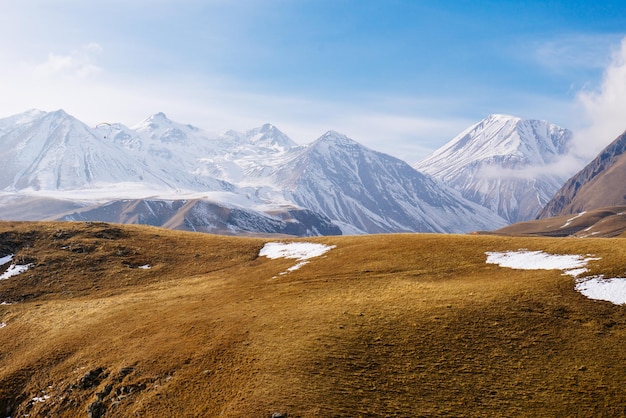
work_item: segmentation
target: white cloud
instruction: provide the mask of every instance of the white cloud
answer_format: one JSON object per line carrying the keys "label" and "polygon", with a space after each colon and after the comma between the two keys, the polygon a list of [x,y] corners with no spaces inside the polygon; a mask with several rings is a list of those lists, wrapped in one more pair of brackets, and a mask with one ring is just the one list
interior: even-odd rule
{"label": "white cloud", "polygon": [[626,130],[626,37],[621,42],[620,47],[612,55],[611,62],[605,70],[601,85],[596,89],[587,89],[580,92],[577,98],[583,114],[582,127],[578,129],[575,138],[576,153],[592,158],[596,156],[598,152]]}
{"label": "white cloud", "polygon": [[487,179],[532,179],[546,177],[550,178],[556,176],[566,179],[573,175],[583,167],[587,161],[571,153],[559,157],[557,161],[548,164],[529,166],[515,169],[496,167],[491,166],[482,168],[479,173],[479,177]]}
{"label": "white cloud", "polygon": [[616,34],[567,34],[553,39],[543,40],[534,46],[535,56],[539,63],[557,73],[564,74],[573,71],[577,71],[591,69],[604,69],[609,63],[609,59],[610,45],[613,45],[620,40],[621,36]]}
{"label": "white cloud", "polygon": [[36,76],[45,77],[54,77],[59,76],[85,78],[103,71],[96,63],[97,56],[102,53],[102,48],[96,43],[90,43],[66,55],[60,55],[53,52],[49,53],[46,61],[33,67],[33,72]]}

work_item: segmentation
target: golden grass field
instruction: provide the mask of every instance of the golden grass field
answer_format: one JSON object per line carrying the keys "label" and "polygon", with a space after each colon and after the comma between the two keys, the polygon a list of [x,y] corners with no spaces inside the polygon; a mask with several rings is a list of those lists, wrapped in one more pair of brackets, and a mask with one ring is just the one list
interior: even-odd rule
{"label": "golden grass field", "polygon": [[305,240],[337,246],[298,270],[279,275],[297,262],[257,256],[264,243],[275,239],[225,237],[136,226],[89,223],[0,223],[0,257],[14,252],[16,261],[33,264],[28,271],[0,282],[0,302],[12,303],[0,305],[0,350],[0,416],[123,417],[291,417],[550,416],[626,416],[626,307],[588,299],[574,290],[574,280],[560,271],[513,270],[486,263],[485,251],[529,249],[558,254],[592,254],[602,259],[588,263],[592,274],[625,275],[626,243],[622,238],[590,239],[417,234],[309,238]]}

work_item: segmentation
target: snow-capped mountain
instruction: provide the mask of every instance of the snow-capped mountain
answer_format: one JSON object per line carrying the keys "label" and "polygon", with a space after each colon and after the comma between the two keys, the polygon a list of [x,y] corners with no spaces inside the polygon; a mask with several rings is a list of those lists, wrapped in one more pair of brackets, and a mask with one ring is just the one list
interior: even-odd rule
{"label": "snow-capped mountain", "polygon": [[0,160],[5,168],[0,178],[0,216],[17,216],[21,219],[106,219],[121,222],[163,222],[164,226],[213,232],[322,234],[414,231],[431,232],[464,232],[503,226],[505,221],[493,213],[465,199],[457,192],[418,172],[400,160],[368,149],[340,134],[331,131],[309,146],[299,146],[270,123],[244,132],[229,131],[219,134],[169,120],[164,114],[158,113],[130,128],[118,123],[105,123],[90,127],[62,111],[50,112],[30,111],[0,121],[0,145],[4,149]]}
{"label": "snow-capped mountain", "polygon": [[445,145],[413,166],[417,169],[432,176],[461,192],[464,197],[494,211],[511,223],[535,218],[544,205],[563,184],[571,173],[560,173],[550,167],[567,153],[572,135],[570,131],[545,121],[523,119],[506,115],[491,115],[465,130]]}
{"label": "snow-capped mountain", "polygon": [[3,149],[0,159],[3,168],[0,178],[0,189],[17,191],[27,189],[47,191],[58,191],[88,189],[112,184],[133,183],[146,187],[171,190],[203,188],[207,190],[230,190],[232,186],[223,181],[207,176],[198,175],[192,172],[194,157],[188,158],[183,153],[149,147],[146,153],[142,144],[141,131],[133,131],[118,123],[105,131],[101,128],[93,129],[63,111],[53,112],[30,111],[15,117],[1,120],[0,139]]}
{"label": "snow-capped mountain", "polygon": [[129,163],[128,155],[119,147],[100,141],[89,127],[61,110],[49,113],[37,111],[30,111],[11,118],[0,120],[0,136],[3,151],[0,155],[2,170],[0,174],[0,188],[6,190],[62,190],[83,188],[92,186],[99,182],[113,183],[125,181],[161,183],[160,177],[151,171],[151,167],[133,162]]}
{"label": "snow-capped mountain", "polygon": [[277,164],[281,164],[285,155],[300,146],[274,126],[270,124],[264,124],[263,126],[243,132],[238,132],[231,129],[218,137],[219,149],[201,159],[201,171],[237,184],[243,187],[250,186],[254,187],[264,185],[264,180],[272,171]]}
{"label": "snow-capped mountain", "polygon": [[330,218],[369,233],[397,231],[465,232],[479,229],[493,229],[505,222],[483,207],[463,199],[458,193],[413,169],[406,163],[388,155],[373,151],[338,133],[331,131],[324,135],[274,173],[274,180],[282,186],[287,198],[299,205],[324,214]]}

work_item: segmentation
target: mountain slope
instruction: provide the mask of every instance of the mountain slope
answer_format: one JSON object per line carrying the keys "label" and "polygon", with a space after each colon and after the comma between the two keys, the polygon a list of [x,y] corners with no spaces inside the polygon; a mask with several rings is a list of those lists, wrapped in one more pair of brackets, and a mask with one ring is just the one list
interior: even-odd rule
{"label": "mountain slope", "polygon": [[570,178],[545,206],[537,217],[544,218],[560,215],[574,214],[599,208],[615,206],[626,205],[626,133],[624,133],[607,146],[599,155],[579,172]]}
{"label": "mountain slope", "polygon": [[347,224],[369,233],[408,231],[435,232],[466,232],[478,229],[492,229],[505,222],[486,209],[464,199],[455,192],[416,171],[404,162],[393,157],[370,150],[343,135],[331,131],[324,135],[275,173],[273,177],[286,191],[286,197],[299,205],[324,214],[331,219]]}
{"label": "mountain slope", "polygon": [[493,210],[510,223],[531,219],[537,215],[543,206],[566,180],[566,176],[555,173],[549,167],[567,152],[572,132],[544,121],[527,120],[505,115],[491,115],[461,133],[448,143],[413,166],[418,170],[431,175],[457,190],[466,198]]}

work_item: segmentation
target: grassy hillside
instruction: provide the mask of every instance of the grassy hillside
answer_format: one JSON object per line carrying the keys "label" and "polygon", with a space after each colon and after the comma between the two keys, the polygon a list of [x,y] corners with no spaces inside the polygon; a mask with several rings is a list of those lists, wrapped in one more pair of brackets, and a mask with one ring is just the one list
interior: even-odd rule
{"label": "grassy hillside", "polygon": [[316,238],[305,240],[337,246],[298,270],[280,275],[297,261],[257,256],[267,239],[222,237],[143,227],[87,223],[0,223],[0,257],[12,253],[19,264],[33,264],[28,271],[0,282],[0,332],[0,416],[66,416],[70,417],[171,416],[269,417],[276,412],[288,417],[341,416],[617,416],[626,414],[626,307],[587,299],[574,290],[574,280],[558,271],[513,270],[486,263],[485,251],[528,249],[558,254],[593,254],[602,259],[590,262],[590,274],[623,275],[626,267],[626,246],[621,239],[572,239],[414,234]]}

